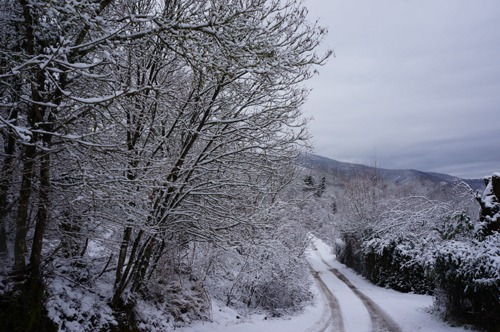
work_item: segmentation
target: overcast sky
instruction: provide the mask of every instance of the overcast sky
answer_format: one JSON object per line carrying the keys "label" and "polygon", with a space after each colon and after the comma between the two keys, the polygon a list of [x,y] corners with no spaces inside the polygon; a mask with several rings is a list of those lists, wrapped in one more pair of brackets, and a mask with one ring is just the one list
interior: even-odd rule
{"label": "overcast sky", "polygon": [[306,84],[313,89],[304,108],[306,116],[314,117],[310,127],[316,154],[342,161],[368,164],[376,158],[378,168],[407,168],[445,173],[466,178],[478,178],[500,171],[500,0],[305,0],[305,4],[310,10],[310,19],[320,18],[320,25],[329,27],[329,34],[324,43],[325,48],[333,49],[336,56],[320,69],[320,74]]}

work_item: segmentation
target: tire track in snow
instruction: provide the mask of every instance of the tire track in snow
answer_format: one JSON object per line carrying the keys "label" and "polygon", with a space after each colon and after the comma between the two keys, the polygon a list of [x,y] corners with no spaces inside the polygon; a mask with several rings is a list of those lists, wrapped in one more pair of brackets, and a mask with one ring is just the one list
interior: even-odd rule
{"label": "tire track in snow", "polygon": [[370,316],[372,324],[372,331],[377,332],[402,332],[401,328],[374,302],[367,296],[356,287],[350,281],[346,276],[326,262],[317,249],[315,245],[311,241],[311,246],[313,250],[323,263],[328,266],[328,270],[336,276],[340,280],[348,286],[353,292],[362,302],[366,308]]}
{"label": "tire track in snow", "polygon": [[[334,331],[345,332],[342,314],[339,303],[337,299],[331,291],[319,276],[318,271],[315,271],[309,263],[309,265],[311,274],[314,278],[319,287],[321,292],[325,295],[330,312],[330,317],[322,327],[317,331],[321,332],[325,332],[331,326],[336,326],[338,328]],[[333,324],[336,322],[338,324]]]}

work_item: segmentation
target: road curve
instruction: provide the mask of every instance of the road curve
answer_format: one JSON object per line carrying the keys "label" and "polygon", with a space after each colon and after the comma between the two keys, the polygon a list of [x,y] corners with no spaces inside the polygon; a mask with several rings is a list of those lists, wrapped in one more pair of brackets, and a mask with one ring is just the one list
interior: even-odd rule
{"label": "road curve", "polygon": [[[374,302],[367,296],[356,287],[350,281],[346,276],[326,262],[312,242],[311,243],[311,247],[320,260],[328,267],[328,270],[349,287],[352,291],[361,301],[366,308],[369,314],[371,320],[373,332],[402,332],[401,328]],[[319,280],[319,275],[315,277]],[[322,284],[327,288],[326,284]]]}

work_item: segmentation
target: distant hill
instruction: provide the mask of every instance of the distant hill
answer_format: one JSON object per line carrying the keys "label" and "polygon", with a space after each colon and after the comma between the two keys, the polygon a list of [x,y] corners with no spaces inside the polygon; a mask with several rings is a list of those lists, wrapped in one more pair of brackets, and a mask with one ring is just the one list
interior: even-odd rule
{"label": "distant hill", "polygon": [[342,162],[325,157],[313,154],[307,154],[300,157],[300,162],[303,167],[313,170],[327,173],[334,176],[345,177],[351,177],[368,172],[376,172],[383,179],[396,184],[401,184],[418,183],[423,184],[427,183],[432,184],[451,185],[457,181],[461,180],[468,184],[474,191],[478,190],[481,191],[485,188],[483,179],[463,179],[446,174],[431,172],[427,172],[411,169],[392,169],[376,168],[360,164],[348,163]]}

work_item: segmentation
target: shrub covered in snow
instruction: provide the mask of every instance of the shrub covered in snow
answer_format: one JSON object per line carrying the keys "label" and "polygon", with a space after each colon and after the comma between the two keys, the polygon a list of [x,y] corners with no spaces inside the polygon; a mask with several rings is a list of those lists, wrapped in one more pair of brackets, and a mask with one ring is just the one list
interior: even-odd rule
{"label": "shrub covered in snow", "polygon": [[337,259],[344,264],[349,267],[362,274],[365,274],[365,265],[362,248],[363,244],[363,238],[360,234],[346,233],[341,233],[340,237],[335,241],[335,250]]}
{"label": "shrub covered in snow", "polygon": [[389,239],[383,239],[377,238],[364,243],[364,259],[366,275],[369,280],[380,286],[385,286],[400,291],[424,294],[432,293],[433,289],[433,282],[427,278],[424,267],[422,263],[422,259],[425,255],[425,240],[420,239],[409,236]]}
{"label": "shrub covered in snow", "polygon": [[309,290],[310,280],[308,270],[303,258],[304,252],[308,242],[306,229],[302,227],[300,221],[304,219],[301,209],[291,204],[279,203],[254,216],[259,219],[264,227],[248,229],[241,227],[241,237],[251,236],[251,241],[242,241],[235,238],[225,248],[214,246],[208,243],[200,244],[195,257],[198,274],[215,298],[229,306],[237,308],[249,308],[268,311],[272,315],[278,315],[299,310],[312,297]]}
{"label": "shrub covered in snow", "polygon": [[210,298],[202,285],[189,275],[180,275],[176,276],[171,276],[172,281],[166,282],[163,280],[155,286],[148,289],[147,298],[138,299],[134,309],[135,313],[136,324],[142,331],[164,331],[169,327],[174,326],[183,326],[197,320],[210,320],[211,314]]}
{"label": "shrub covered in snow", "polygon": [[436,306],[442,310],[448,318],[478,325],[494,331],[500,324],[500,263],[500,174],[496,173],[485,179],[486,188],[483,193],[475,196],[481,207],[478,219],[472,220],[465,211],[457,211],[449,204],[424,199],[422,204],[415,205],[412,210],[403,198],[389,211],[380,215],[379,223],[374,228],[370,238],[364,240],[362,245],[361,270],[372,282],[398,290],[428,293],[435,292]]}
{"label": "shrub covered in snow", "polygon": [[447,241],[442,243],[436,250],[433,265],[433,270],[439,290],[436,303],[444,309],[446,314],[453,319],[463,319],[483,326],[490,330],[497,331],[500,324],[500,318],[498,314],[500,310],[500,235],[498,231],[498,223],[500,219],[500,201],[498,197],[500,193],[500,177],[498,173],[486,179],[486,189],[482,195],[476,195],[481,207],[480,217],[473,238]]}
{"label": "shrub covered in snow", "polygon": [[499,326],[500,322],[498,315],[500,311],[500,234],[487,236],[484,240],[456,241],[447,241],[440,246],[436,254],[436,259],[433,268],[439,290],[437,299],[437,304],[445,310],[446,314],[455,319],[465,319],[483,323],[493,326]]}
{"label": "shrub covered in snow", "polygon": [[109,330],[118,325],[111,308],[108,304],[105,295],[110,289],[104,284],[97,284],[91,289],[87,286],[76,282],[63,276],[57,276],[50,279],[47,287],[48,299],[46,305],[49,317],[58,327],[59,331],[90,331]]}
{"label": "shrub covered in snow", "polygon": [[[434,250],[447,240],[468,239],[472,234],[473,227],[470,217],[463,211],[443,211],[442,215],[427,215],[428,220],[420,224],[422,229],[410,231],[406,225],[400,226],[398,231],[393,233],[387,233],[382,236],[377,236],[363,243],[363,258],[365,274],[371,281],[379,285],[393,288],[400,291],[422,293],[432,293],[434,289],[434,279],[433,266],[436,259]],[[408,216],[412,215],[407,211]]]}
{"label": "shrub covered in snow", "polygon": [[476,198],[479,203],[481,208],[479,222],[477,229],[477,232],[479,237],[491,234],[500,231],[500,173],[495,173],[490,177],[485,178],[485,183],[486,187],[482,195],[477,194]]}

